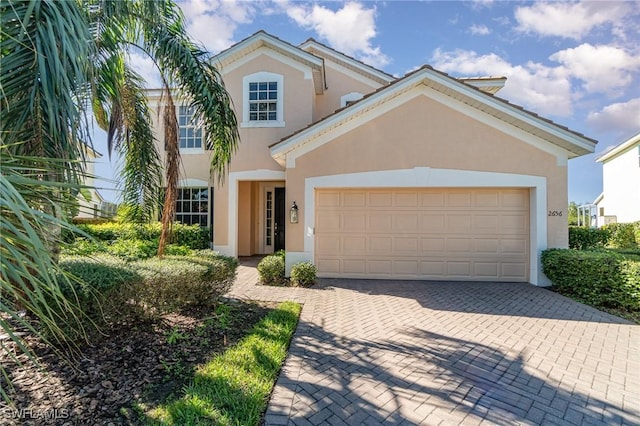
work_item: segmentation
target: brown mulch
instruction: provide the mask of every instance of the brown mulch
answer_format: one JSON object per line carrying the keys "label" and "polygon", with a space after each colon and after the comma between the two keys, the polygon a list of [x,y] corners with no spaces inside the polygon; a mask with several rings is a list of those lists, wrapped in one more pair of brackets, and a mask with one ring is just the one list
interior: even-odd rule
{"label": "brown mulch", "polygon": [[[22,354],[17,357],[23,361],[22,365],[18,364],[0,347],[0,359],[12,386],[7,386],[6,378],[0,377],[0,386],[9,393],[15,404],[15,408],[11,408],[0,398],[0,425],[133,425],[144,424],[144,416],[136,406],[152,407],[169,399],[179,396],[183,387],[193,378],[194,367],[208,360],[242,338],[276,304],[227,301],[232,308],[232,321],[226,329],[221,329],[212,309],[202,309],[164,316],[160,322],[122,326],[109,332],[108,336],[92,346],[83,346],[75,356],[74,367],[65,362],[52,350],[35,338],[26,338],[27,343],[37,355],[43,369],[39,369]],[[4,344],[11,347],[5,339]]]}

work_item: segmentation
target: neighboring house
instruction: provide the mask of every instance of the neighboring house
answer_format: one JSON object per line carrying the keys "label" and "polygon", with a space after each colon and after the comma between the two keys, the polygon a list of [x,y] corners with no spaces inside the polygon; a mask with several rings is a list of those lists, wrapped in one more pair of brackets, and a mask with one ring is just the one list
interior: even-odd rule
{"label": "neighboring house", "polygon": [[[287,271],[297,262],[312,261],[322,277],[514,281],[549,284],[541,272],[540,252],[548,247],[567,247],[567,160],[593,152],[597,142],[492,95],[504,86],[505,78],[453,78],[426,65],[398,79],[310,39],[297,47],[261,31],[212,58],[233,98],[240,127],[241,142],[222,187],[215,186],[209,174],[210,152],[203,150],[202,133],[190,120],[189,108],[178,106],[183,173],[176,217],[184,222],[213,225],[213,247],[230,256],[265,254],[286,248]],[[159,91],[150,91],[151,100],[160,101]],[[298,220],[292,220],[294,201]],[[156,121],[156,134],[163,133]]]}
{"label": "neighboring house", "polygon": [[94,165],[96,159],[102,157],[102,154],[85,144],[86,168],[86,178],[83,184],[88,187],[81,189],[77,197],[79,207],[79,211],[75,218],[96,218],[102,216],[102,206],[104,202],[104,199],[95,187],[95,163]]}
{"label": "neighboring house", "polygon": [[628,223],[640,221],[640,132],[599,157],[596,161],[602,163],[603,175],[603,191],[594,202],[597,214],[597,226],[602,226],[609,223]]}

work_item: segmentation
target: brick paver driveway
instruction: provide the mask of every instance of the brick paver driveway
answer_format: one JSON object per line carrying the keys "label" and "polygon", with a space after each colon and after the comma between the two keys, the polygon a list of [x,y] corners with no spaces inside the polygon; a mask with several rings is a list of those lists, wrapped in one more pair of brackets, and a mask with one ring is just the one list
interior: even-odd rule
{"label": "brick paver driveway", "polygon": [[313,425],[438,424],[640,424],[640,327],[528,284],[415,282],[363,280],[322,280],[312,289],[295,289],[255,286],[256,274],[251,262],[244,262],[230,296],[260,300],[296,300],[305,304],[286,362],[271,398],[265,420],[266,424]]}

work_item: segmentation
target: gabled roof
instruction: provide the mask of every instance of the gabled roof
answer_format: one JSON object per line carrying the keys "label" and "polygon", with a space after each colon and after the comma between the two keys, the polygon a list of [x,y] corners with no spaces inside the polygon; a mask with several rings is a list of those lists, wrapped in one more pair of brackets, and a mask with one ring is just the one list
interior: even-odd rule
{"label": "gabled roof", "polygon": [[312,141],[321,134],[336,128],[402,94],[420,85],[426,86],[529,133],[569,152],[569,159],[594,152],[597,141],[553,122],[510,102],[485,92],[469,83],[454,78],[429,66],[426,65],[367,95],[360,100],[294,133],[271,146],[271,155],[282,164],[288,153]]}
{"label": "gabled roof", "polygon": [[471,85],[485,92],[492,94],[496,93],[503,88],[507,78],[503,76],[498,77],[487,76],[489,77],[462,77],[458,78],[458,80]]}
{"label": "gabled roof", "polygon": [[299,46],[301,49],[323,58],[330,58],[331,61],[339,64],[342,66],[368,78],[382,85],[388,85],[397,78],[385,72],[371,66],[350,56],[344,54],[319,42],[312,38],[309,38]]}
{"label": "gabled roof", "polygon": [[260,30],[247,38],[237,43],[213,57],[211,60],[215,64],[218,69],[223,71],[225,67],[245,57],[249,54],[263,47],[266,47],[274,51],[311,68],[314,84],[316,94],[322,94],[325,88],[324,65],[323,59],[265,32],[266,31]]}
{"label": "gabled roof", "polygon": [[596,159],[597,162],[603,162],[603,163],[612,159],[627,151],[629,149],[635,146],[640,146],[640,132],[638,133],[622,143],[616,146]]}

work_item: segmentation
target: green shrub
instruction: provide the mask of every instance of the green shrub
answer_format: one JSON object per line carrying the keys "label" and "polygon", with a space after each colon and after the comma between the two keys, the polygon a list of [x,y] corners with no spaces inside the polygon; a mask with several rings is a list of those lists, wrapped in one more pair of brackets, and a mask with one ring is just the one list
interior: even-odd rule
{"label": "green shrub", "polygon": [[211,244],[211,239],[210,228],[205,227],[201,227],[197,225],[185,225],[177,222],[173,227],[173,235],[172,242],[179,245],[183,245],[195,250],[202,249],[209,249]]}
{"label": "green shrub", "polygon": [[553,283],[553,287],[559,292],[582,301],[595,307],[614,308],[621,308],[633,311],[640,310],[640,262],[625,259],[622,255],[609,250],[589,251],[581,251],[566,249],[552,249],[542,252],[543,271]]}
{"label": "green shrub", "polygon": [[132,261],[149,258],[154,256],[157,254],[158,244],[157,240],[123,239],[118,239],[109,245],[107,249],[109,254],[122,258],[128,261]]}
{"label": "green shrub", "polygon": [[142,315],[142,309],[133,298],[135,285],[140,282],[142,277],[129,268],[123,260],[106,255],[100,255],[95,257],[63,256],[59,263],[62,270],[71,277],[68,283],[62,285],[62,290],[65,295],[73,299],[77,299],[85,317],[81,321],[88,321],[101,327],[114,324]]}
{"label": "green shrub", "polygon": [[[162,225],[158,222],[150,224],[136,224],[128,223],[106,222],[107,223],[89,224],[79,224],[78,228],[89,236],[100,241],[111,242],[119,239],[136,240],[160,240]],[[183,245],[195,250],[210,248],[210,228],[204,228],[197,225],[185,225],[177,222],[173,227],[171,244]],[[69,243],[75,239],[83,237],[83,235],[74,234],[64,236]]]}
{"label": "green shrub", "polygon": [[279,286],[284,284],[285,280],[285,261],[284,256],[276,254],[267,256],[260,261],[257,268],[260,279],[263,284],[270,285],[275,285]]}
{"label": "green shrub", "polygon": [[[68,283],[62,286],[62,290],[69,298],[77,299],[84,313],[83,321],[95,324],[102,328],[141,319],[155,319],[164,313],[175,312],[192,305],[213,305],[230,287],[233,282],[238,264],[236,259],[219,255],[211,250],[194,251],[191,256],[167,256],[162,259],[154,258],[127,263],[123,259],[103,254],[92,257],[63,256],[60,262],[61,269],[73,278]],[[80,330],[75,337],[80,337]]]}
{"label": "green shrub", "polygon": [[317,273],[317,269],[315,265],[310,262],[304,262],[293,265],[291,272],[291,283],[296,286],[301,286],[306,287],[312,285],[315,281]]}
{"label": "green shrub", "polygon": [[106,253],[108,248],[107,244],[101,241],[91,241],[84,238],[79,238],[74,241],[70,243],[62,245],[61,252],[64,255],[89,256],[100,253]]}
{"label": "green shrub", "polygon": [[611,248],[628,249],[638,248],[635,233],[635,225],[632,223],[614,223],[603,226],[605,227],[602,228],[609,232],[610,235],[608,241],[607,246]]}
{"label": "green shrub", "polygon": [[215,252],[205,253],[199,251],[190,256],[166,256],[162,259],[152,258],[131,263],[131,268],[140,274],[143,278],[137,290],[137,298],[153,311],[153,315],[178,311],[188,306],[195,305],[213,305],[222,295],[228,291],[235,277],[235,271],[237,267],[237,260],[215,254]]}
{"label": "green shrub", "polygon": [[597,248],[602,248],[607,244],[610,234],[608,230],[601,228],[575,227],[571,226],[569,229],[569,247],[573,249],[582,250]]}

